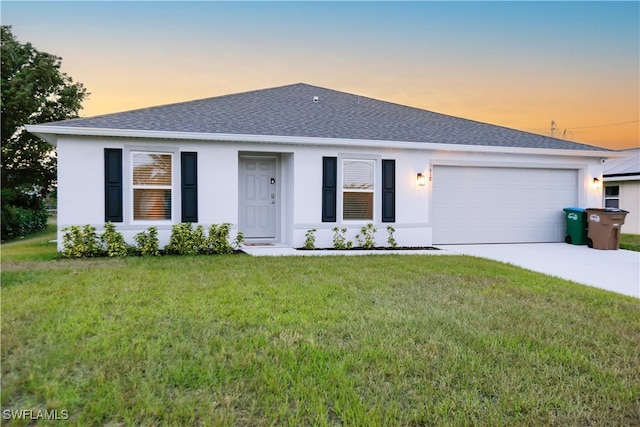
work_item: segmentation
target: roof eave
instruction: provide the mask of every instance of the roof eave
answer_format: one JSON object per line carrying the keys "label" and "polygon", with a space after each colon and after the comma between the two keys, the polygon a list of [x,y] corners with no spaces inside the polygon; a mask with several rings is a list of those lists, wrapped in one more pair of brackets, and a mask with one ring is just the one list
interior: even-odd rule
{"label": "roof eave", "polygon": [[39,131],[44,127],[36,125],[25,125],[27,131],[36,136],[50,143],[55,146],[57,145],[57,137],[58,133],[52,133],[48,131]]}
{"label": "roof eave", "polygon": [[640,171],[635,173],[615,174],[604,174],[603,177],[604,182],[608,182],[631,181],[640,181]]}
{"label": "roof eave", "polygon": [[598,157],[604,159],[622,157],[613,151],[595,149],[593,150],[581,150],[541,148],[476,145],[380,140],[371,140],[291,136],[261,135],[214,133],[179,132],[161,131],[77,127],[42,125],[26,125],[27,130],[55,145],[59,135],[138,138],[151,139],[190,140],[211,141],[248,142],[295,145],[310,145],[360,147],[450,151],[472,152],[509,153],[557,155],[579,155],[585,157]]}

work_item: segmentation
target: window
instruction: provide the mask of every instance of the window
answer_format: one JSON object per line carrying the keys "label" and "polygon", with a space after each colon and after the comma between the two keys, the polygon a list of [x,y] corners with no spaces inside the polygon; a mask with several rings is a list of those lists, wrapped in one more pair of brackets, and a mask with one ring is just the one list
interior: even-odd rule
{"label": "window", "polygon": [[172,154],[143,152],[132,152],[133,211],[133,220],[171,220],[172,206]]}
{"label": "window", "polygon": [[619,186],[605,186],[605,207],[612,208],[619,208]]}
{"label": "window", "polygon": [[374,193],[375,171],[375,160],[365,160],[343,159],[343,220],[373,220]]}

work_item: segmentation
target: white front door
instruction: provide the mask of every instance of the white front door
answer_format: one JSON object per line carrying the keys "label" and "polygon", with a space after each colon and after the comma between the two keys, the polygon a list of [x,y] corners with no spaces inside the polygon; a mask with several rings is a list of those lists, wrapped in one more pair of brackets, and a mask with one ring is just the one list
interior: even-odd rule
{"label": "white front door", "polygon": [[242,156],[239,163],[239,188],[240,192],[239,203],[239,229],[246,239],[275,239],[277,231],[277,208],[278,204],[277,193],[277,158],[272,156]]}

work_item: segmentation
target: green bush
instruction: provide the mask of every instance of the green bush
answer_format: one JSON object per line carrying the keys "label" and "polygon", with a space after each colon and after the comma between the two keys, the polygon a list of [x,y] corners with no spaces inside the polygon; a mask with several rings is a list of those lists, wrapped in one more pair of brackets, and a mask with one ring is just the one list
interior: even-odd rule
{"label": "green bush", "polygon": [[236,237],[232,243],[232,247],[237,250],[240,249],[241,245],[244,241],[244,236],[242,232],[238,231],[236,235]]}
{"label": "green bush", "polygon": [[1,216],[1,236],[2,240],[7,240],[28,235],[45,229],[47,225],[48,215],[45,205],[41,203],[38,209],[30,209],[9,205],[3,206]]}
{"label": "green bush", "polygon": [[375,234],[377,231],[373,223],[368,223],[367,225],[362,227],[360,234],[356,235],[356,239],[361,247],[367,249],[371,249],[375,247]]}
{"label": "green bush", "polygon": [[113,223],[109,222],[105,224],[105,230],[100,238],[104,246],[105,253],[110,257],[124,257],[129,253],[130,247],[126,243],[122,234],[116,231]]}
{"label": "green bush", "polygon": [[346,240],[345,235],[348,229],[344,228],[340,228],[336,226],[331,230],[334,232],[333,241],[333,245],[335,249],[350,249],[353,245],[352,241]]}
{"label": "green bush", "polygon": [[389,224],[386,228],[388,233],[388,237],[387,241],[391,248],[397,248],[398,244],[394,237],[395,229],[390,225]]}
{"label": "green bush", "polygon": [[80,258],[101,256],[103,253],[100,240],[97,235],[95,227],[87,224],[83,227],[77,226],[68,227],[62,230],[63,234],[63,244],[62,255],[68,258]]}
{"label": "green bush", "polygon": [[315,235],[316,229],[309,229],[305,235],[305,238],[304,249],[312,250],[315,249]]}
{"label": "green bush", "polygon": [[[69,258],[95,257],[99,256],[122,257],[134,253],[144,256],[160,256],[158,232],[156,227],[151,227],[146,231],[138,233],[134,236],[137,248],[126,243],[122,234],[116,231],[116,226],[110,222],[105,224],[105,230],[99,237],[94,227],[87,225],[83,227],[73,226],[63,229],[63,244],[62,255]],[[173,225],[169,243],[164,247],[165,254],[181,255],[218,254],[231,254],[235,249],[239,248],[244,239],[242,233],[238,232],[234,241],[229,244],[229,236],[231,224],[227,223],[211,225],[207,236],[202,225],[192,228],[192,224],[188,223]]]}
{"label": "green bush", "polygon": [[207,241],[208,245],[208,249],[207,253],[214,254],[229,254],[233,252],[233,247],[229,243],[230,225],[232,224],[226,223],[218,225],[213,223],[209,228]]}
{"label": "green bush", "polygon": [[219,254],[228,254],[233,253],[234,248],[239,247],[243,240],[242,233],[238,233],[233,245],[229,244],[229,237],[231,224],[227,223],[219,224],[213,224],[209,227],[207,236],[205,238],[204,228],[200,225],[194,229],[190,223],[176,224],[172,228],[172,232],[169,243],[165,248],[165,252],[169,254],[180,255]]}
{"label": "green bush", "polygon": [[157,256],[160,254],[159,249],[159,241],[156,227],[151,227],[146,231],[138,233],[133,237],[138,247],[137,248],[138,252],[143,256]]}
{"label": "green bush", "polygon": [[169,243],[165,247],[165,252],[169,254],[180,255],[196,255],[200,252],[199,238],[194,231],[191,223],[181,223],[173,226]]}
{"label": "green bush", "polygon": [[14,206],[8,205],[3,204],[0,217],[1,229],[1,238],[3,241],[11,239],[18,237],[18,229],[16,209],[18,209]]}

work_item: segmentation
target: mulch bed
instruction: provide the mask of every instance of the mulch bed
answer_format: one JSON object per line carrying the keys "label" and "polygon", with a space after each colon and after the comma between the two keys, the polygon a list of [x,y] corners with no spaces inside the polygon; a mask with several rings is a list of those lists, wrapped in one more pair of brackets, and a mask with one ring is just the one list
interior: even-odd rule
{"label": "mulch bed", "polygon": [[395,248],[391,247],[376,247],[372,248],[354,247],[347,249],[338,249],[331,247],[325,248],[321,248],[309,249],[301,247],[302,248],[296,248],[296,250],[307,251],[398,251],[433,250],[441,250],[435,247],[429,246],[400,246]]}

